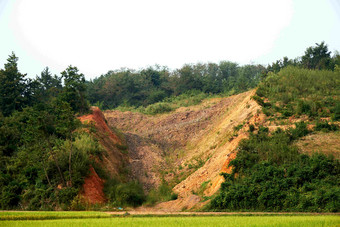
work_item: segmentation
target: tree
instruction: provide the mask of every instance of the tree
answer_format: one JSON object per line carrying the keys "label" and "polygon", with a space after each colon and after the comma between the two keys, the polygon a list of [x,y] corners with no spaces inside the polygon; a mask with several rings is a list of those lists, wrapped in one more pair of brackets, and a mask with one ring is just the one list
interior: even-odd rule
{"label": "tree", "polygon": [[8,116],[12,114],[12,112],[16,110],[20,110],[24,107],[25,103],[25,97],[24,95],[26,87],[26,82],[25,78],[26,74],[21,74],[18,69],[17,64],[18,59],[13,52],[12,53],[7,60],[8,61],[5,65],[5,69],[0,71],[0,110],[4,116]]}
{"label": "tree", "polygon": [[41,72],[40,77],[37,77],[36,80],[39,85],[38,86],[38,95],[40,100],[47,102],[50,98],[55,97],[61,92],[62,88],[62,83],[61,78],[56,75],[52,76],[51,72],[50,72],[48,67],[47,67]]}
{"label": "tree", "polygon": [[328,51],[328,46],[327,46],[324,42],[324,41],[319,44],[317,42],[315,47],[310,47],[306,49],[305,54],[302,58],[302,64],[305,68],[312,69],[320,69],[318,70],[324,69],[333,70],[334,66],[333,66],[331,57],[331,53],[332,52]]}
{"label": "tree", "polygon": [[64,139],[68,139],[70,140],[69,161],[69,178],[70,182],[69,186],[72,186],[72,170],[71,168],[72,164],[71,160],[72,156],[73,148],[72,144],[73,140],[73,131],[81,124],[79,120],[75,118],[71,108],[69,104],[60,100],[56,99],[52,104],[52,106],[55,118],[55,128],[57,135],[58,135]]}
{"label": "tree", "polygon": [[82,113],[86,113],[89,109],[89,108],[86,101],[85,94],[86,91],[85,78],[83,74],[78,72],[78,71],[77,67],[69,66],[65,71],[61,72],[62,77],[64,80],[64,88],[61,96],[63,101],[64,101],[68,102],[71,106],[73,111],[75,112]]}

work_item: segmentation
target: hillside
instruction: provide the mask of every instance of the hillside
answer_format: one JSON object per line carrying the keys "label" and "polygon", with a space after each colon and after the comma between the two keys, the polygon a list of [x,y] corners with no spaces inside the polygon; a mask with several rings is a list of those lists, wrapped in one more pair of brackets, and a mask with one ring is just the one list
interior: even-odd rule
{"label": "hillside", "polygon": [[[157,67],[135,71],[125,70],[112,71],[90,82],[85,81],[85,76],[74,66],[70,66],[58,76],[52,76],[47,67],[36,79],[29,79],[19,71],[15,54],[10,55],[4,68],[0,70],[1,89],[0,106],[0,209],[44,210],[118,209],[118,207],[140,207],[145,210],[179,211],[201,209],[223,211],[287,211],[338,212],[340,205],[340,171],[339,152],[340,100],[340,56],[336,53],[332,58],[326,44],[322,43],[307,49],[302,59],[290,60],[285,58],[267,67],[251,65],[242,66],[229,62],[186,65],[174,71]],[[90,108],[89,101],[99,106]],[[99,108],[112,108],[102,112]]]}
{"label": "hillside", "polygon": [[[122,131],[127,141],[129,161],[132,177],[140,182],[146,191],[159,187],[163,180],[174,187],[173,191],[179,195],[178,205],[163,205],[167,209],[180,210],[184,208],[189,209],[200,201],[202,196],[194,195],[206,184],[202,195],[211,196],[218,190],[223,178],[219,175],[221,171],[228,171],[228,162],[235,156],[234,152],[240,140],[246,137],[247,124],[259,124],[264,118],[257,113],[261,107],[251,98],[255,91],[250,91],[240,94],[225,98],[216,98],[204,100],[200,105],[180,108],[173,112],[166,114],[152,116],[134,112],[106,111],[104,113],[109,125]],[[239,131],[235,132],[234,127],[240,127]],[[157,207],[162,210],[162,205]]]}
{"label": "hillside", "polygon": [[[226,186],[238,193],[238,188],[233,189],[233,182],[249,184],[236,177],[239,173],[245,177],[260,177],[255,174],[265,174],[249,165],[268,165],[280,172],[286,168],[291,169],[291,174],[296,174],[298,184],[294,186],[292,179],[270,177],[270,180],[288,181],[291,186],[288,190],[307,184],[318,171],[324,171],[322,175],[315,175],[318,180],[312,183],[316,194],[326,193],[316,185],[329,184],[329,196],[323,203],[314,202],[309,205],[301,205],[312,211],[321,210],[335,211],[337,206],[332,199],[338,188],[335,183],[328,183],[326,175],[333,179],[337,174],[338,161],[322,155],[333,155],[336,159],[339,155],[338,138],[338,126],[338,88],[327,93],[327,87],[339,84],[337,73],[328,71],[311,71],[289,67],[276,74],[269,74],[268,78],[261,83],[258,89],[225,98],[207,98],[197,105],[179,108],[169,113],[154,115],[146,115],[138,112],[104,111],[109,125],[120,129],[127,141],[130,175],[131,179],[139,181],[148,194],[167,185],[177,195],[175,200],[160,203],[151,209],[170,211],[177,211],[201,208],[213,199],[209,209],[225,207],[220,202],[224,195],[233,196],[227,194]],[[323,159],[336,169],[332,172],[327,166],[317,167],[305,180],[295,167],[303,160],[302,171],[310,171],[307,162],[311,165],[321,165]],[[268,209],[302,209],[285,203],[288,195],[277,193],[282,197],[272,205],[258,203]],[[310,192],[301,192],[301,199],[295,203],[305,204],[303,199]],[[254,202],[250,209],[263,210]],[[257,193],[265,195],[265,191],[256,189]],[[245,205],[240,204],[231,209],[239,209]],[[282,190],[281,185],[270,190]],[[303,78],[306,82],[302,87],[301,82]],[[238,201],[239,200],[235,198],[229,202]],[[263,200],[258,196],[257,201]],[[222,191],[218,191],[223,184]],[[255,187],[253,184],[246,187]],[[311,156],[306,158],[303,154]],[[321,204],[318,209],[316,204]],[[253,161],[252,156],[257,157]],[[323,84],[318,83],[322,80]]]}

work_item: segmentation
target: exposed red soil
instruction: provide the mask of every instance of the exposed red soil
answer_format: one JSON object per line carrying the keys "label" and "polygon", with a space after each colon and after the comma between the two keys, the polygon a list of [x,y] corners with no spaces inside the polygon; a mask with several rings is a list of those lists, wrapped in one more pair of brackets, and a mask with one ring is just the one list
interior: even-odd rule
{"label": "exposed red soil", "polygon": [[106,168],[107,171],[113,176],[118,176],[121,170],[124,166],[127,161],[127,157],[122,153],[118,147],[124,145],[124,143],[109,127],[106,122],[104,115],[98,107],[91,107],[92,113],[84,116],[79,117],[80,121],[84,124],[89,124],[94,126],[95,130],[93,134],[98,140],[105,149],[106,153],[102,155],[102,167]]}
{"label": "exposed red soil", "polygon": [[[127,161],[127,159],[123,153],[116,147],[124,145],[123,141],[110,129],[106,123],[106,119],[101,111],[98,107],[92,107],[91,109],[92,113],[84,116],[79,117],[80,121],[84,124],[89,124],[94,126],[94,130],[86,130],[87,133],[89,133],[98,139],[99,142],[103,147],[105,151],[100,157],[93,157],[97,163],[103,167],[109,173],[113,176],[118,177],[121,170]],[[83,188],[81,195],[84,197],[85,201],[91,204],[104,203],[106,200],[105,196],[103,192],[104,182],[97,174],[92,166],[90,166],[90,175],[86,178],[84,183]]]}
{"label": "exposed red soil", "polygon": [[90,175],[85,178],[83,187],[82,192],[81,194],[87,203],[92,204],[101,204],[106,202],[106,198],[104,192],[103,194],[104,182],[97,174],[92,166],[90,166]]}
{"label": "exposed red soil", "polygon": [[109,137],[113,143],[122,145],[122,141],[120,140],[118,136],[113,133],[108,126],[105,121],[105,118],[103,114],[99,108],[97,107],[91,107],[92,114],[86,115],[79,117],[79,120],[83,123],[89,123],[93,122],[94,123],[97,130],[102,133],[105,133],[107,137]]}

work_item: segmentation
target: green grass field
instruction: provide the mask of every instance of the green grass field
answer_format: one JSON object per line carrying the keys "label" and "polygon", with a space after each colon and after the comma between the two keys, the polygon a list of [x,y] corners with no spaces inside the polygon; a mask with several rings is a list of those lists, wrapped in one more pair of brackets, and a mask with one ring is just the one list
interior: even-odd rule
{"label": "green grass field", "polygon": [[106,213],[100,212],[0,212],[0,226],[23,226],[27,227],[52,226],[60,227],[73,226],[151,226],[212,226],[216,227],[221,226],[304,226],[308,227],[315,226],[340,226],[340,216],[336,215],[295,215],[291,216],[287,215],[261,216],[244,216],[240,215],[218,216],[168,216],[160,217],[154,216],[150,217],[146,216],[116,216],[114,217]]}
{"label": "green grass field", "polygon": [[89,211],[83,212],[85,211],[69,211],[65,212],[53,211],[3,211],[5,212],[0,212],[0,221],[9,220],[41,220],[62,219],[69,219],[96,218],[109,218],[113,216],[103,212]]}

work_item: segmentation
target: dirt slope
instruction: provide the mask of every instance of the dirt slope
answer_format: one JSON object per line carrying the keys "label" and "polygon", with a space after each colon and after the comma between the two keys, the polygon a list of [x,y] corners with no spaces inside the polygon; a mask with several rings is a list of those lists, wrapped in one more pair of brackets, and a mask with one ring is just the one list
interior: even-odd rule
{"label": "dirt slope", "polygon": [[[124,141],[117,136],[108,126],[105,118],[101,110],[97,107],[92,107],[91,109],[92,113],[78,118],[84,124],[88,124],[93,126],[93,129],[88,132],[89,133],[98,139],[99,143],[104,147],[105,152],[102,156],[102,161],[99,158],[95,160],[112,176],[116,176],[119,177],[120,172],[127,162],[127,156],[122,153],[118,148],[124,146]],[[93,204],[100,203],[104,203],[106,200],[105,196],[103,192],[104,185],[104,181],[99,177],[94,168],[90,165],[90,174],[85,180],[81,194],[88,203]]]}
{"label": "dirt slope", "polygon": [[[218,190],[223,179],[219,174],[222,171],[228,171],[227,165],[231,159],[235,157],[235,150],[240,140],[247,136],[248,123],[258,124],[263,120],[263,116],[258,116],[257,112],[261,107],[251,99],[254,91],[244,93],[225,98],[208,99],[196,106],[179,108],[174,112],[167,114],[152,116],[145,115],[138,113],[114,111],[105,111],[104,113],[109,125],[117,128],[124,133],[128,147],[129,165],[132,178],[138,179],[147,191],[158,186],[162,179],[175,186],[173,190],[180,195],[178,200],[157,205],[156,209],[178,210],[194,208],[201,201],[201,196],[194,195],[203,190],[203,195],[210,196]],[[243,125],[241,129],[236,133],[233,127]]]}
{"label": "dirt slope", "polygon": [[103,165],[111,175],[119,175],[120,171],[127,159],[125,155],[120,151],[118,147],[124,145],[124,142],[117,135],[117,134],[112,131],[107,124],[104,115],[98,107],[91,107],[92,114],[86,115],[79,118],[83,124],[90,124],[94,126],[94,135],[107,152],[103,157]]}

